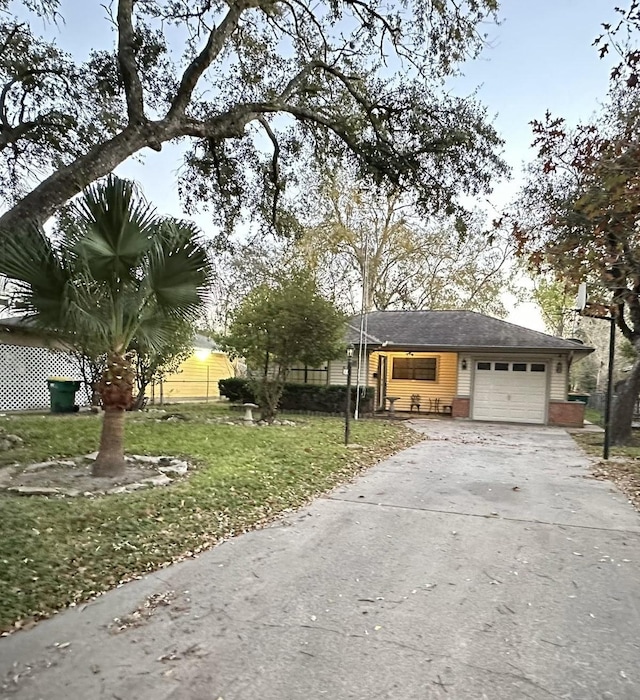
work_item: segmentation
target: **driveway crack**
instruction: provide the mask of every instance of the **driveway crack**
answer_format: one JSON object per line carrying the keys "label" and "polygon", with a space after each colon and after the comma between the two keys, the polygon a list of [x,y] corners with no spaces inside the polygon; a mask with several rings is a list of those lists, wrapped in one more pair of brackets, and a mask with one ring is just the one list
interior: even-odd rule
{"label": "driveway crack", "polygon": [[485,519],[506,521],[510,522],[568,528],[617,533],[640,537],[640,532],[635,530],[631,530],[566,523],[540,520],[535,520],[505,516],[500,516],[488,514],[474,513],[416,506],[408,506],[371,501],[361,498],[356,499],[342,498],[335,496],[326,496],[324,500],[354,504],[402,510],[468,517]]}

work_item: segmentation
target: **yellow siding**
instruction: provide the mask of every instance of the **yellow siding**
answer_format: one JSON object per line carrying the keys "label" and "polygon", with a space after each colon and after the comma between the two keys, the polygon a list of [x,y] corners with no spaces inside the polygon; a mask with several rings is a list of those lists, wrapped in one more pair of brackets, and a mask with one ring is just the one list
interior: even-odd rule
{"label": "yellow siding", "polygon": [[411,398],[412,394],[419,394],[421,398],[421,410],[429,410],[429,399],[439,399],[441,404],[451,404],[453,398],[456,394],[457,384],[457,353],[413,353],[414,358],[437,358],[437,372],[436,381],[393,380],[393,358],[407,358],[407,353],[382,353],[376,352],[371,355],[369,363],[369,386],[377,387],[377,380],[373,375],[378,370],[378,357],[382,354],[388,358],[386,395],[401,397],[395,403],[396,409],[402,411],[410,411]]}
{"label": "yellow siding", "polygon": [[[188,398],[202,400],[219,397],[218,380],[235,376],[234,368],[227,356],[222,353],[211,353],[204,359],[198,356],[197,352],[186,360],[182,364],[177,372],[166,377],[162,383],[162,394],[165,401]],[[159,400],[160,387],[155,386],[155,401]]]}

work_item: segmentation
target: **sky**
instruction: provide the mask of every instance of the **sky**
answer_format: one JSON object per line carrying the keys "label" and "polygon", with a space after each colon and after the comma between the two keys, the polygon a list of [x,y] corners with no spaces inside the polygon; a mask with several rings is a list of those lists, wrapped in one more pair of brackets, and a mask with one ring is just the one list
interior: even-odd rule
{"label": "sky", "polygon": [[[600,32],[601,23],[613,19],[616,0],[501,0],[500,26],[487,25],[488,45],[480,58],[463,66],[464,76],[451,81],[451,93],[465,96],[477,90],[477,96],[486,106],[498,131],[505,141],[504,157],[512,169],[512,181],[497,183],[488,201],[497,209],[512,199],[522,181],[522,165],[532,158],[530,120],[542,117],[547,109],[573,124],[590,117],[606,94],[610,63],[600,60],[596,49],[590,45]],[[117,174],[139,180],[147,197],[164,214],[181,216],[182,212],[176,189],[176,174],[180,164],[180,147],[168,145],[159,153],[147,150],[142,156],[128,161],[117,169]],[[107,47],[114,37],[105,30],[106,22],[95,23],[99,0],[62,0],[61,9],[66,21],[60,28],[60,44],[82,59],[92,47]],[[542,331],[543,324],[535,304],[521,304],[511,311],[509,320]],[[193,217],[201,227],[208,228],[207,214]]]}
{"label": "sky", "polygon": [[[495,118],[494,123],[505,142],[504,156],[512,169],[512,180],[498,183],[488,200],[497,209],[508,203],[516,194],[523,181],[522,166],[536,155],[530,145],[532,140],[530,122],[543,117],[546,110],[563,117],[572,125],[589,118],[596,110],[606,94],[611,63],[599,59],[597,50],[591,45],[600,32],[600,24],[613,18],[614,0],[502,0],[501,7],[502,24],[489,29],[489,45],[482,56],[464,67],[464,78],[454,82],[455,89],[469,92],[478,87],[478,96]],[[507,304],[512,307],[507,320],[538,330],[545,330],[537,305],[532,302],[513,306],[513,298],[507,298]]]}

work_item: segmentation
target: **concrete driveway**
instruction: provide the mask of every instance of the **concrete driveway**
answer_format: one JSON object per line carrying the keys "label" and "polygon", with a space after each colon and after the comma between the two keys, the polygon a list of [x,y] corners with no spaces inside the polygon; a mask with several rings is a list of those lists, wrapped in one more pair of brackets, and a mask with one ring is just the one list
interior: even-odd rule
{"label": "concrete driveway", "polygon": [[561,429],[415,420],[426,440],[375,467],[359,480],[266,529],[237,537],[200,557],[132,583],[0,643],[0,674],[7,697],[50,700],[101,699],[243,700],[388,699],[509,700],[550,698],[636,700],[640,695],[640,518],[613,485],[589,479],[585,458]]}

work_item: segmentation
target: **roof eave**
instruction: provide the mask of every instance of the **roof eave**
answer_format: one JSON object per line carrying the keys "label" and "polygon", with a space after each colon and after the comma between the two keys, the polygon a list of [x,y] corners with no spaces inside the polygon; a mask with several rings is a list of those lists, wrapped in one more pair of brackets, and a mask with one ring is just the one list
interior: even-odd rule
{"label": "roof eave", "polygon": [[368,344],[366,346],[372,350],[379,350],[405,352],[409,351],[434,352],[502,352],[504,353],[513,352],[560,353],[569,353],[589,355],[596,349],[586,346],[579,345],[562,347],[518,346],[489,346],[467,345],[463,346],[457,345],[422,345],[394,344],[390,342],[386,342],[375,346]]}

